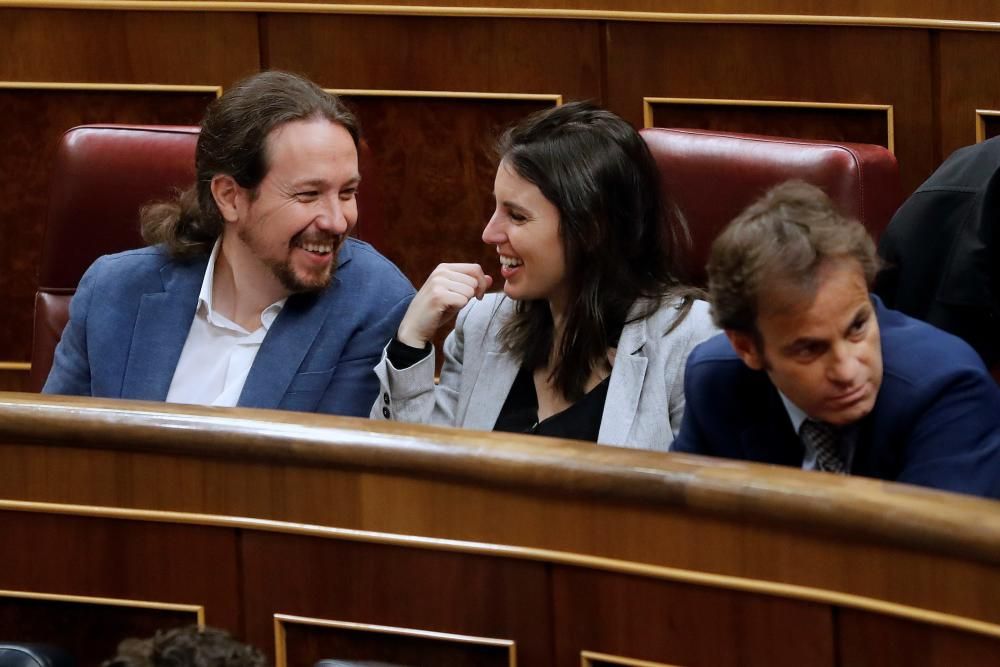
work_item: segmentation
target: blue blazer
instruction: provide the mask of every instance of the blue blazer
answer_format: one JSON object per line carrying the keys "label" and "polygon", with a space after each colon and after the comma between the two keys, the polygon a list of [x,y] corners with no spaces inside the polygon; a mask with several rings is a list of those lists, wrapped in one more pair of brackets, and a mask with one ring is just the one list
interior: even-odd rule
{"label": "blue blazer", "polygon": [[[365,243],[349,238],[339,251],[337,271],[330,287],[317,294],[292,294],[266,334],[247,378],[237,405],[359,416],[367,416],[380,384],[372,371],[384,346],[393,335],[415,291],[410,283],[393,264]],[[208,255],[189,261],[172,260],[159,245],[100,258],[86,271],[70,304],[70,320],[55,351],[53,366],[42,392],[48,393],[164,401],[196,310]]]}
{"label": "blue blazer", "polygon": [[[877,297],[873,297],[880,329],[884,370],[882,383],[873,411],[860,422],[851,474],[1000,498],[1000,389],[987,372],[979,356],[965,342],[927,324],[884,307]],[[752,371],[741,361],[723,334],[698,346],[689,357],[685,378],[686,410],[674,451],[801,467],[805,453],[779,395],[764,371]]]}

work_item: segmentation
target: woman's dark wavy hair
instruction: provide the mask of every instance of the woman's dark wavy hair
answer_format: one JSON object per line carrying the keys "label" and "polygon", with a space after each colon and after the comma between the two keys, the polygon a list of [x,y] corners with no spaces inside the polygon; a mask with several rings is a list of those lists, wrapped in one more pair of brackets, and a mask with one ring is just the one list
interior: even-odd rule
{"label": "woman's dark wavy hair", "polygon": [[342,126],[350,133],[356,146],[361,138],[356,118],[337,98],[307,79],[283,71],[266,71],[243,79],[210,104],[202,122],[195,155],[196,183],[178,194],[175,200],[147,205],[141,212],[141,227],[144,240],[151,245],[164,244],[172,256],[181,258],[208,253],[223,230],[224,222],[211,191],[212,177],[226,173],[255,196],[257,188],[268,172],[267,138],[272,131],[285,123],[319,117]]}
{"label": "woman's dark wavy hair", "polygon": [[632,307],[640,298],[649,301],[633,319],[641,319],[655,311],[665,299],[682,299],[682,307],[670,330],[684,319],[700,290],[683,286],[678,277],[673,245],[687,236],[679,211],[666,207],[658,168],[645,142],[632,126],[619,117],[588,102],[576,102],[531,115],[503,134],[498,145],[499,158],[521,177],[535,185],[560,213],[560,235],[566,260],[567,279],[571,289],[562,339],[554,344],[552,315],[546,301],[518,301],[514,315],[500,333],[502,342],[527,368],[545,368],[554,350],[555,362],[551,379],[569,400],[579,400],[595,367],[608,369],[607,349],[616,344]]}

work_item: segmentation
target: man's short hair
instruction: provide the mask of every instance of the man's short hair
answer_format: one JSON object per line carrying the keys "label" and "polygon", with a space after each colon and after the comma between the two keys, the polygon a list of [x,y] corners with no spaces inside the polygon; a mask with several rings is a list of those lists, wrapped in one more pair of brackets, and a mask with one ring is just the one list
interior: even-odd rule
{"label": "man's short hair", "polygon": [[790,286],[808,296],[815,294],[819,269],[827,260],[857,260],[870,289],[879,268],[874,242],[862,224],[839,214],[828,196],[817,187],[801,181],[789,181],[773,188],[734,219],[713,244],[707,268],[713,319],[720,328],[758,336],[757,319],[764,292],[774,286]]}
{"label": "man's short hair", "polygon": [[158,631],[150,639],[127,639],[120,643],[117,656],[103,663],[102,667],[265,667],[267,663],[265,656],[257,649],[236,640],[223,630],[193,626]]}
{"label": "man's short hair", "polygon": [[209,253],[224,227],[224,222],[215,202],[211,187],[213,177],[219,174],[229,175],[242,187],[254,193],[268,172],[267,138],[273,130],[289,122],[316,118],[324,119],[346,128],[358,147],[361,135],[356,119],[338,98],[305,78],[283,71],[265,71],[243,79],[210,104],[202,121],[195,156],[196,183],[172,201],[154,203],[144,208],[141,215],[142,236],[149,245],[164,244],[175,258]]}

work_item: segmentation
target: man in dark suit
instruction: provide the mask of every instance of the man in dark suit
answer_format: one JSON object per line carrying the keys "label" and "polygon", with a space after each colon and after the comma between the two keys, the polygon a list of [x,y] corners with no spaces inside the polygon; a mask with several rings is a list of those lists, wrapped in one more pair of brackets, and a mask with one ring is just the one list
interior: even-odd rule
{"label": "man in dark suit", "polygon": [[696,348],[688,360],[685,380],[686,412],[673,450],[866,476],[1000,498],[1000,390],[990,378],[979,356],[962,340],[883,306],[869,291],[878,267],[874,244],[860,223],[842,218],[819,188],[795,181],[777,187],[735,219],[713,245],[708,270],[714,320],[725,332]]}
{"label": "man in dark suit", "polygon": [[224,406],[242,406],[366,416],[379,387],[373,368],[396,329],[415,290],[395,266],[367,244],[348,237],[358,218],[356,195],[359,183],[358,130],[352,114],[334,97],[306,79],[282,72],[263,72],[238,83],[208,108],[195,152],[197,183],[174,200],[145,208],[141,228],[150,247],[99,258],[84,275],[70,306],[70,319],[57,349],[44,392]]}

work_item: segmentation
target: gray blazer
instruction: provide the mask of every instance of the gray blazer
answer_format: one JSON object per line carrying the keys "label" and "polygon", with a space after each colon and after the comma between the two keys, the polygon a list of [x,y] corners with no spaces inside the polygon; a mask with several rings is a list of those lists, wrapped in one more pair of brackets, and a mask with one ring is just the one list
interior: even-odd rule
{"label": "gray blazer", "polygon": [[[501,293],[488,294],[482,301],[472,300],[458,315],[455,328],[444,344],[445,359],[438,385],[434,383],[434,355],[400,371],[388,362],[385,352],[375,370],[381,384],[380,396],[370,411],[373,419],[455,426],[491,431],[519,370],[518,362],[501,347],[496,335],[513,312],[514,302]],[[687,317],[669,335],[664,335],[676,316],[678,303],[664,304],[647,318],[626,324],[620,338],[601,423],[598,443],[643,449],[668,450],[678,430],[684,410],[683,377],[687,356],[696,345],[719,332],[712,323],[707,302],[695,301]]]}

